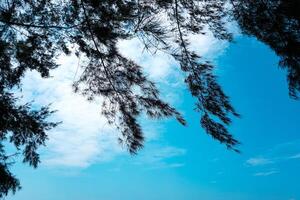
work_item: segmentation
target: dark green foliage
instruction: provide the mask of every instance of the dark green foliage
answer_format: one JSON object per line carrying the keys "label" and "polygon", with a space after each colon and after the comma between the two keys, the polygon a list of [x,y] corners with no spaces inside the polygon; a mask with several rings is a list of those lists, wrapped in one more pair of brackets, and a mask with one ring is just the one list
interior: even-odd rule
{"label": "dark green foliage", "polygon": [[20,189],[20,184],[18,180],[19,179],[16,179],[14,175],[13,176],[9,170],[9,168],[10,164],[8,160],[10,156],[7,156],[4,150],[4,146],[0,143],[0,175],[1,179],[0,186],[0,198],[1,198],[7,195],[9,191],[11,191],[15,194],[16,190]]}
{"label": "dark green foliage", "polygon": [[264,0],[258,0],[254,1],[248,0],[237,0],[239,1],[232,0],[233,8],[233,12],[234,20],[236,20],[240,26],[243,33],[253,36],[270,46],[276,53],[280,57],[280,61],[279,65],[283,68],[287,70],[287,78],[289,86],[290,96],[297,99],[300,91],[300,11],[300,0],[274,0],[270,1]]}
{"label": "dark green foliage", "polygon": [[[171,116],[175,116],[184,125],[184,119],[176,110],[160,100],[158,92],[154,84],[147,79],[140,66],[121,55],[117,47],[117,42],[121,39],[130,39],[137,36],[145,45],[145,49],[157,51],[161,50],[171,55],[179,62],[182,69],[186,74],[186,81],[193,95],[197,99],[196,109],[211,120],[200,123],[207,129],[209,134],[232,149],[238,143],[226,130],[225,125],[230,124],[230,114],[238,116],[230,104],[228,98],[217,83],[216,78],[212,73],[211,65],[200,62],[200,57],[193,52],[189,50],[188,34],[201,34],[206,26],[210,28],[217,38],[231,40],[231,34],[226,31],[222,20],[225,15],[223,11],[224,2],[220,1],[206,2],[204,7],[195,1],[114,1],[108,0],[101,1],[77,0],[71,6],[80,18],[71,16],[76,24],[80,24],[76,29],[75,34],[70,36],[71,43],[76,43],[79,47],[79,51],[87,57],[89,62],[84,68],[85,70],[78,81],[74,84],[76,91],[80,91],[90,99],[100,96],[104,97],[103,112],[110,124],[114,123],[121,130],[123,137],[119,140],[126,144],[130,153],[136,153],[138,149],[142,147],[143,141],[142,131],[136,119],[143,111],[150,117],[158,118]],[[218,123],[226,132],[223,137],[215,137],[220,133],[218,129],[214,128],[213,119],[218,118],[225,124]],[[161,13],[165,14],[164,19]]]}
{"label": "dark green foliage", "polygon": [[[21,187],[17,178],[9,171],[9,167],[13,164],[15,155],[22,153],[24,162],[36,168],[40,160],[36,149],[41,145],[44,145],[47,139],[46,131],[56,126],[57,123],[46,122],[46,118],[52,113],[47,106],[40,109],[33,109],[30,103],[22,105],[13,93],[20,89],[20,81],[26,70],[36,70],[40,73],[42,77],[49,77],[49,70],[53,69],[58,66],[54,61],[55,55],[59,54],[61,38],[57,37],[56,32],[49,29],[37,29],[33,26],[45,26],[41,23],[52,23],[56,20],[49,15],[45,18],[42,13],[46,10],[48,5],[46,1],[17,1],[1,1],[0,6],[0,114],[0,198],[8,194],[9,191],[14,192]],[[3,144],[4,142],[13,144],[17,152],[12,155],[8,156]]]}
{"label": "dark green foliage", "polygon": [[125,145],[130,153],[135,154],[143,145],[144,139],[142,129],[138,122],[138,118],[143,113],[152,118],[174,117],[185,126],[185,120],[177,110],[161,99],[155,84],[148,79],[140,66],[122,55],[117,47],[118,40],[139,38],[150,52],[162,51],[173,56],[178,62],[185,76],[185,82],[196,101],[195,108],[201,115],[200,124],[208,134],[234,151],[238,151],[236,147],[239,142],[229,133],[228,129],[233,117],[240,117],[217,81],[217,77],[213,73],[213,65],[191,50],[190,51],[189,34],[205,34],[209,29],[217,39],[232,41],[232,34],[225,29],[225,20],[236,20],[245,34],[252,35],[269,45],[281,58],[280,65],[288,70],[288,79],[291,96],[296,97],[300,90],[299,43],[299,2],[295,0],[288,1],[218,0],[96,0],[1,0],[0,5],[0,110],[1,114],[0,125],[0,197],[11,191],[15,192],[20,186],[18,181],[9,170],[12,156],[7,156],[2,143],[6,140],[23,153],[24,161],[36,168],[39,161],[38,147],[45,144],[47,138],[46,131],[56,126],[57,123],[47,122],[46,118],[52,113],[47,106],[35,111],[30,104],[19,105],[19,101],[15,96],[14,92],[22,87],[19,83],[27,70],[36,70],[47,79],[50,70],[58,67],[54,59],[62,53],[69,54],[76,48],[75,55],[84,55],[86,62],[82,63],[83,72],[74,83],[74,91],[85,95],[89,101],[99,97],[103,97],[102,113],[107,119],[109,123],[114,125],[123,133],[119,141]]}

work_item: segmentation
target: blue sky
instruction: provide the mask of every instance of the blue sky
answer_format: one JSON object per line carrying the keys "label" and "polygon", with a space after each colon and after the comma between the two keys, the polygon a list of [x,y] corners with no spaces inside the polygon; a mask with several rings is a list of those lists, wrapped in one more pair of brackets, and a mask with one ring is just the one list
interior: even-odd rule
{"label": "blue sky", "polygon": [[178,108],[188,120],[188,127],[182,127],[174,119],[152,122],[141,119],[147,139],[144,149],[136,156],[132,157],[116,144],[116,134],[99,115],[99,105],[95,103],[86,103],[82,97],[74,95],[69,89],[71,81],[75,79],[77,74],[69,68],[81,62],[72,58],[61,58],[65,77],[55,77],[62,71],[54,72],[52,80],[41,81],[36,74],[31,73],[24,80],[24,95],[29,99],[33,98],[40,104],[53,102],[53,107],[60,110],[53,118],[65,121],[62,126],[50,132],[48,146],[41,149],[42,163],[37,170],[18,164],[12,169],[20,179],[23,189],[7,199],[12,200],[36,199],[41,200],[100,200],[130,200],[134,199],[151,200],[169,199],[176,200],[221,200],[225,199],[238,200],[268,199],[273,200],[293,200],[300,199],[299,181],[300,177],[300,143],[299,124],[300,102],[289,98],[285,71],[277,67],[278,58],[268,47],[252,38],[237,36],[236,43],[230,44],[216,41],[210,37],[202,39],[194,38],[193,44],[198,52],[213,60],[217,66],[216,72],[225,91],[231,98],[232,103],[243,117],[235,120],[229,130],[243,143],[239,146],[241,154],[233,153],[204,133],[199,124],[199,114],[193,111],[193,101],[185,87],[180,83],[182,77],[177,70],[174,61],[164,55],[157,54],[152,61],[150,55],[136,53],[136,43],[123,43],[120,47],[126,55],[144,65],[149,77],[157,82],[162,91],[162,96]]}

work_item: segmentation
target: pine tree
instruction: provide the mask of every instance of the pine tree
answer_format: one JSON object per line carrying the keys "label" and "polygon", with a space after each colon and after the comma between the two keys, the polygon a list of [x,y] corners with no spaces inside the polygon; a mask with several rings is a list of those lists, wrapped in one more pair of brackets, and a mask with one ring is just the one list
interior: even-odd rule
{"label": "pine tree", "polygon": [[183,126],[187,123],[178,111],[160,98],[158,88],[145,75],[140,65],[122,55],[117,47],[118,40],[140,39],[148,51],[162,51],[170,55],[177,61],[185,76],[185,82],[196,101],[194,109],[200,113],[200,124],[208,134],[231,149],[238,152],[236,146],[240,143],[227,131],[233,117],[240,117],[231,104],[228,96],[224,93],[213,72],[214,66],[190,49],[189,34],[206,34],[209,29],[217,39],[232,41],[232,35],[226,28],[226,23],[231,20],[237,21],[243,33],[254,36],[271,47],[281,58],[280,65],[288,70],[288,79],[291,96],[296,97],[300,89],[299,42],[299,2],[295,0],[288,1],[240,0],[216,0],[212,1],[200,0],[39,0],[2,0],[0,4],[0,113],[0,197],[6,196],[9,191],[14,192],[21,187],[18,179],[8,170],[13,161],[14,155],[7,155],[4,144],[5,140],[17,147],[17,153],[22,152],[25,161],[35,168],[39,162],[38,146],[46,144],[48,130],[59,124],[54,122],[48,122],[47,117],[53,113],[47,105],[37,110],[29,103],[21,106],[15,92],[22,88],[21,80],[27,70],[36,70],[45,78],[49,78],[49,71],[58,67],[55,58],[62,54],[70,54],[75,50],[75,55],[83,55],[87,61],[81,66],[84,70],[79,79],[74,82],[74,91],[83,94],[89,101],[101,96],[104,100],[101,106],[103,114],[111,125],[115,125],[122,134],[120,142],[126,145],[129,152],[135,154],[142,148],[144,140],[142,128],[136,119],[143,113],[152,118],[159,119],[167,117],[175,117]]}
{"label": "pine tree", "polygon": [[277,0],[272,1],[260,0],[253,1],[247,0],[233,1],[232,3],[234,7],[232,14],[240,26],[243,33],[252,36],[254,36],[259,40],[263,42],[273,49],[280,59],[279,66],[287,70],[287,77],[289,88],[289,92],[290,96],[296,99],[298,98],[300,89],[300,22],[300,15],[299,11],[300,7],[300,1],[294,0],[285,1]]}

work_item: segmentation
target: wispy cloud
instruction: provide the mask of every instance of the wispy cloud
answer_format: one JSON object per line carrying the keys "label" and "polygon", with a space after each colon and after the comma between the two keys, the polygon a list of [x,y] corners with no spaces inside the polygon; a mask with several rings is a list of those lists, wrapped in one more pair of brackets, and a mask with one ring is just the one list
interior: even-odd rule
{"label": "wispy cloud", "polygon": [[271,171],[258,172],[253,175],[256,176],[268,176],[276,174],[280,173],[279,172],[278,170],[269,170]]}
{"label": "wispy cloud", "polygon": [[180,168],[185,166],[185,163],[172,163],[160,162],[162,163],[157,163],[152,166],[151,165],[148,169],[154,170],[156,169],[160,169],[175,168]]}
{"label": "wispy cloud", "polygon": [[[266,167],[267,166],[276,166],[280,163],[284,162],[288,162],[294,160],[300,160],[299,146],[300,142],[299,140],[295,140],[293,141],[287,142],[280,144],[274,146],[274,147],[267,150],[259,156],[252,157],[245,161],[246,165],[249,166],[257,168],[258,167],[261,169]],[[279,170],[273,168],[273,169],[268,170],[259,172],[252,174],[255,176],[268,176],[279,173]]]}
{"label": "wispy cloud", "polygon": [[300,159],[300,153],[299,153],[297,154],[296,154],[287,158],[291,159]]}
{"label": "wispy cloud", "polygon": [[265,165],[273,163],[273,161],[269,159],[262,157],[253,157],[255,158],[251,158],[246,161],[247,164],[253,166],[258,166]]}
{"label": "wispy cloud", "polygon": [[[148,151],[141,155],[137,162],[134,163],[138,165],[143,165],[147,167],[149,169],[153,169],[172,168],[176,168],[183,167],[185,164],[182,162],[178,162],[177,158],[178,159],[186,154],[186,150],[185,149],[169,146],[165,147],[158,147],[150,149]],[[171,161],[169,160],[176,158],[176,161]]]}
{"label": "wispy cloud", "polygon": [[271,164],[275,164],[275,163],[287,161],[295,159],[300,159],[300,140],[294,140],[292,141],[283,143],[275,145],[274,147],[270,148],[264,152],[261,153],[260,156],[255,156],[246,160],[246,164],[253,166],[257,166]]}

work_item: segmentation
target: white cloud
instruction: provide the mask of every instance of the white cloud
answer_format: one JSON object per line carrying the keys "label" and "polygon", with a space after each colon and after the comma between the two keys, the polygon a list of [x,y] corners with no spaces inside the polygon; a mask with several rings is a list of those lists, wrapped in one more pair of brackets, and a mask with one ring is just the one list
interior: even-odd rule
{"label": "white cloud", "polygon": [[[110,160],[124,152],[117,142],[117,132],[106,124],[106,120],[100,115],[101,111],[101,99],[96,102],[88,102],[85,98],[78,94],[74,94],[71,87],[72,83],[80,74],[79,61],[76,56],[66,56],[58,58],[61,66],[51,72],[52,78],[42,79],[37,72],[28,72],[23,81],[22,93],[24,101],[30,101],[34,99],[37,106],[52,103],[51,108],[58,110],[53,116],[52,120],[64,122],[60,126],[50,131],[46,149],[42,155],[42,163],[51,166],[86,167],[95,162]],[[160,52],[154,55],[142,50],[142,44],[137,40],[121,41],[119,47],[122,53],[132,59],[143,67],[150,78],[156,82],[167,84],[167,87],[178,87],[183,83],[182,76],[175,61],[172,57]],[[213,57],[219,54],[225,46],[216,40],[210,35],[202,37],[191,36],[192,46],[199,54],[209,57]],[[172,157],[183,155],[186,151],[173,147],[167,147],[155,152],[155,155],[145,157],[145,162],[155,162],[164,167],[180,167],[184,165],[183,163],[174,163],[168,164],[162,160]],[[178,102],[180,98],[168,90],[163,95],[166,100],[172,104]],[[159,138],[158,134],[154,133],[148,133],[150,139]],[[176,93],[181,92],[176,89]]]}
{"label": "white cloud", "polygon": [[229,43],[227,41],[223,40],[219,40],[215,38],[214,37],[211,32],[208,31],[206,35],[190,35],[189,38],[191,45],[191,49],[192,49],[199,55],[205,59],[209,59],[207,60],[210,61],[217,58],[218,57],[222,54],[223,54],[226,49],[227,48]]}
{"label": "white cloud", "polygon": [[158,51],[154,54],[152,54],[145,50],[143,45],[137,38],[130,40],[123,40],[118,43],[118,47],[122,54],[127,57],[131,59],[141,66],[143,66],[147,74],[152,80],[157,81],[164,81],[166,77],[168,77],[171,73],[176,71],[177,66],[175,60],[170,56]]}
{"label": "white cloud", "polygon": [[[143,66],[146,72],[151,79],[157,82],[165,82],[171,80],[166,80],[166,78],[172,78],[176,77],[176,81],[178,84],[178,79],[182,78],[180,74],[181,74],[178,64],[173,58],[173,57],[164,53],[160,51],[156,51],[156,53],[151,53],[144,49],[144,46],[141,41],[136,38],[129,40],[124,40],[119,42],[118,46],[123,55],[131,59],[141,66]],[[212,33],[209,32],[205,35],[189,35],[190,47],[197,53],[202,57],[209,60],[214,59],[221,55],[224,51],[228,45],[228,42],[219,40],[213,37]]]}
{"label": "white cloud", "polygon": [[[64,57],[59,60],[63,64],[51,73],[52,78],[46,79],[42,79],[37,72],[28,72],[23,81],[23,86],[22,93],[24,101],[29,101],[34,99],[36,105],[45,105],[52,103],[51,108],[57,111],[50,120],[64,122],[49,132],[49,139],[46,150],[42,153],[42,164],[49,166],[82,167],[87,167],[96,162],[108,161],[126,152],[121,148],[117,141],[118,132],[113,128],[107,125],[106,120],[101,115],[101,99],[96,102],[89,102],[82,96],[73,92],[71,86],[77,69],[78,61],[74,55],[70,57]],[[171,167],[173,168],[185,165],[181,163],[174,163],[168,164],[163,162],[163,159],[183,155],[185,151],[174,147],[168,147],[157,150],[152,156],[145,156],[144,162],[154,162],[159,163],[161,168]],[[145,132],[148,141],[158,139],[159,135],[155,127],[150,124],[143,124],[151,130]]]}
{"label": "white cloud", "polygon": [[254,157],[256,158],[251,158],[246,161],[246,163],[252,166],[256,166],[269,164],[273,163],[273,161],[269,159],[261,157]]}
{"label": "white cloud", "polygon": [[[119,41],[118,46],[121,53],[128,58],[129,58],[141,66],[142,66],[148,78],[158,84],[163,99],[172,105],[178,104],[182,103],[180,95],[185,88],[184,79],[184,75],[179,66],[178,62],[171,56],[161,51],[157,51],[154,53],[150,53],[149,51],[145,50],[144,46],[140,40],[136,38],[129,40],[125,40]],[[193,50],[201,56],[204,60],[212,61],[222,54],[227,47],[229,42],[219,40],[213,37],[212,33],[209,32],[205,35],[190,35],[189,38],[191,45],[191,50]],[[169,91],[177,91],[175,93]]]}
{"label": "white cloud", "polygon": [[268,176],[279,173],[279,171],[275,170],[270,170],[272,171],[261,172],[255,173],[254,176]]}
{"label": "white cloud", "polygon": [[89,102],[82,96],[73,92],[71,87],[74,77],[77,65],[78,65],[76,57],[62,57],[59,61],[64,63],[50,74],[54,77],[47,79],[40,78],[39,74],[35,72],[31,72],[27,73],[23,81],[23,94],[26,100],[34,99],[36,105],[45,105],[52,103],[51,108],[58,111],[53,116],[51,120],[58,121],[63,121],[63,123],[49,132],[49,140],[47,143],[47,151],[42,155],[43,163],[47,165],[64,166],[85,167],[96,161],[112,159],[115,155],[119,154],[123,151],[117,143],[117,136],[114,130],[106,124],[106,120],[100,115],[101,109],[99,102]]}

